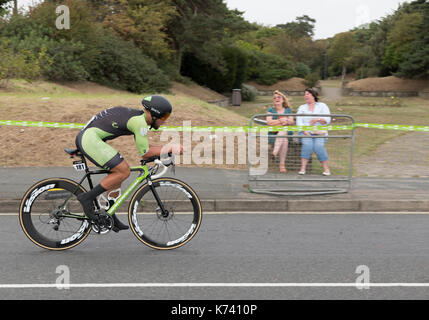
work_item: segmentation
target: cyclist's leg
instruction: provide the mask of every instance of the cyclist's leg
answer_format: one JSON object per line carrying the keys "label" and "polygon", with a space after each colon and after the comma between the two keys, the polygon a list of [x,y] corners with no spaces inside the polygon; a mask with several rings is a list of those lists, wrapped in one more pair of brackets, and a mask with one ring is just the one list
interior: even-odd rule
{"label": "cyclist's leg", "polygon": [[[122,182],[128,178],[130,174],[130,168],[126,161],[123,158],[122,161],[117,164],[111,164],[112,169],[111,169],[109,174],[99,183],[103,188],[107,190],[107,194],[115,198],[120,195],[117,189],[120,189]],[[112,215],[114,222],[113,231],[117,232],[121,230],[125,230],[129,228],[128,226],[124,224],[117,218],[116,214]]]}
{"label": "cyclist's leg", "polygon": [[[110,174],[103,179],[100,183],[107,191],[108,195],[112,193],[112,197],[115,198],[120,195],[118,191],[117,193],[117,189],[120,189],[122,182],[128,178],[130,174],[130,168],[126,161],[124,160],[112,167]],[[113,231],[118,232],[121,230],[125,230],[129,228],[128,226],[124,224],[117,218],[116,214],[113,214],[112,217],[114,221]]]}
{"label": "cyclist's leg", "polygon": [[[93,202],[97,196],[107,191],[119,188],[123,180],[125,180],[129,175],[129,167],[120,154],[115,149],[105,142],[102,139],[97,128],[90,128],[79,133],[76,139],[76,145],[87,158],[97,166],[111,171],[111,173],[106,177],[93,189],[86,193],[79,195],[78,199],[81,203],[87,216],[92,219],[96,218],[96,217],[93,211]],[[127,226],[123,226],[123,229],[128,228]],[[120,225],[120,224],[115,221],[115,224]],[[115,216],[114,220],[118,220]]]}
{"label": "cyclist's leg", "polygon": [[124,181],[129,177],[130,173],[130,168],[127,162],[123,159],[121,159],[123,160],[119,163],[113,166],[109,173],[100,183],[108,192],[113,191],[120,188],[123,181]]}

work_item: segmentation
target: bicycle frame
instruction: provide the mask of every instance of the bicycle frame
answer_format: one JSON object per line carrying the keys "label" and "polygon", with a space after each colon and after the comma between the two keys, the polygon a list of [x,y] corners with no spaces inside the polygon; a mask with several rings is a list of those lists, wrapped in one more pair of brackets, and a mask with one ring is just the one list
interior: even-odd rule
{"label": "bicycle frame", "polygon": [[[141,172],[120,197],[116,200],[114,204],[107,212],[111,217],[116,211],[129,196],[129,195],[133,193],[142,182],[148,178],[150,182],[150,177],[148,169],[146,165],[131,167],[130,170],[132,172]],[[86,160],[84,156],[80,156],[82,161],[85,166],[85,175],[78,183],[79,187],[87,178],[90,189],[93,189],[94,186],[91,177],[93,175],[104,174],[108,174],[111,172],[107,170],[94,170],[92,171],[88,168]],[[154,195],[163,213],[165,212],[162,203],[159,198],[156,192],[151,183],[149,184]],[[67,199],[66,199],[61,207],[65,206],[66,203],[70,200],[72,196],[71,196]],[[101,208],[97,200],[95,204],[98,210]],[[79,189],[77,187],[73,194]]]}
{"label": "bicycle frame", "polygon": [[129,195],[133,193],[136,189],[148,176],[149,175],[148,170],[146,166],[140,166],[138,167],[131,167],[130,170],[132,172],[140,171],[141,173],[136,178],[133,182],[125,191],[115,202],[114,205],[106,212],[110,215],[113,215],[116,211],[128,197]]}

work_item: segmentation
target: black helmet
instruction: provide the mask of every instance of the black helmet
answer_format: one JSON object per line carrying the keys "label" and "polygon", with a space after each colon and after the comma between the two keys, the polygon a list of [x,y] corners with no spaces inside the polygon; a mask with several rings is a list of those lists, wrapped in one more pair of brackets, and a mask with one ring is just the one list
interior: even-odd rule
{"label": "black helmet", "polygon": [[170,115],[172,111],[172,107],[169,101],[163,97],[158,95],[153,95],[151,96],[145,97],[142,101],[142,103],[143,107],[149,111],[153,119],[161,119],[165,121]]}

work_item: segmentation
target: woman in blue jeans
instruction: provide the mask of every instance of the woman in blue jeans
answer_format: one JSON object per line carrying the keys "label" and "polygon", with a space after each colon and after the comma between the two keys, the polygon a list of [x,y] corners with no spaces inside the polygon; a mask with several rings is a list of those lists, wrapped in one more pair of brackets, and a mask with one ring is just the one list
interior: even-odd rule
{"label": "woman in blue jeans", "polygon": [[[301,138],[302,147],[301,156],[301,168],[299,172],[300,176],[306,174],[306,167],[310,159],[313,152],[315,152],[318,160],[321,162],[323,169],[323,175],[328,176],[330,172],[328,164],[328,155],[325,148],[325,144],[327,140],[328,131],[301,131],[300,135],[310,136],[313,138]],[[304,114],[309,115],[314,114],[325,115],[329,115],[330,113],[329,107],[324,103],[318,101],[318,93],[312,89],[308,88],[305,91],[304,97],[306,104],[302,105],[298,108],[297,114]],[[315,116],[315,117],[307,116],[309,117],[297,117],[297,126],[307,126],[328,125],[330,122],[330,117]]]}

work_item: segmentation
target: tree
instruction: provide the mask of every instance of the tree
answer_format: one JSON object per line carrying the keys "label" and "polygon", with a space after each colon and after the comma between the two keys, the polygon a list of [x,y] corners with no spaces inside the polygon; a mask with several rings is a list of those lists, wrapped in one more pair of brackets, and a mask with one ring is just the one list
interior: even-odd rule
{"label": "tree", "polygon": [[425,1],[417,1],[411,4],[417,8],[423,17],[421,24],[416,32],[415,38],[416,39],[409,44],[409,51],[404,60],[399,65],[399,70],[397,76],[419,78],[429,78],[429,35],[427,31],[429,27],[429,3]]}
{"label": "tree", "polygon": [[305,63],[309,60],[315,55],[319,55],[319,52],[315,51],[314,44],[311,38],[306,36],[298,38],[292,35],[288,32],[282,32],[269,38],[265,39],[265,48],[267,52],[275,54],[280,56],[286,59],[294,62],[295,64],[299,62]]}
{"label": "tree", "polygon": [[[261,84],[271,85],[281,80],[285,80],[293,76],[294,76],[294,71],[289,60],[282,57],[282,56],[271,53],[269,53],[257,44],[241,40],[237,40],[236,45],[241,48],[247,57],[247,64],[245,81],[251,80]],[[272,28],[278,30],[280,29],[274,28]]]}
{"label": "tree", "polygon": [[353,32],[343,32],[335,35],[330,46],[328,50],[328,55],[331,61],[338,66],[340,66],[342,70],[342,85],[344,85],[344,80],[348,66],[350,66],[352,62],[352,52],[355,47],[356,49],[357,44],[353,36]]}
{"label": "tree", "polygon": [[383,60],[383,64],[395,71],[398,70],[400,64],[405,61],[411,50],[411,43],[418,37],[420,28],[423,22],[423,15],[419,12],[412,12],[414,13],[402,14],[400,17],[395,23],[389,33],[387,38],[388,44]]}
{"label": "tree", "polygon": [[360,79],[364,78],[368,76],[368,68],[369,66],[374,64],[372,49],[369,45],[364,45],[354,49],[352,53],[351,59],[351,63],[355,65],[356,67],[356,72],[359,71],[358,75],[357,75]]}
{"label": "tree", "polygon": [[314,29],[316,21],[316,20],[311,18],[307,15],[302,15],[304,16],[297,17],[295,21],[277,25],[276,27],[279,28],[286,30],[289,34],[295,38],[307,37],[312,38],[314,34]]}
{"label": "tree", "polygon": [[226,65],[221,52],[222,45],[229,45],[227,39],[240,32],[243,32],[251,25],[242,18],[242,12],[235,10],[229,10],[223,0],[172,0],[178,13],[173,19],[168,27],[168,32],[172,41],[176,56],[176,63],[179,71],[181,68],[182,57],[185,52],[192,54],[200,60],[208,64],[224,73],[227,72]]}
{"label": "tree", "polygon": [[144,93],[166,91],[171,85],[168,77],[157,66],[156,62],[142,53],[141,49],[136,47],[131,41],[125,41],[116,37],[112,34],[105,34],[95,44],[100,53],[95,63],[89,69],[92,80],[102,84],[111,86],[137,93]]}
{"label": "tree", "polygon": [[176,14],[176,9],[171,0],[89,0],[92,4],[96,13],[96,19],[101,22],[106,28],[110,29],[118,36],[124,40],[129,41],[133,41],[135,45],[143,50],[146,55],[156,59],[165,58],[169,58],[172,53],[170,46],[170,40],[166,31],[168,24]]}
{"label": "tree", "polygon": [[185,53],[183,61],[183,74],[190,77],[199,84],[209,87],[214,90],[222,93],[230,91],[235,88],[241,88],[242,84],[245,80],[248,61],[243,49],[234,46],[222,48],[221,53],[226,65],[227,72],[224,73],[204,62],[199,60],[198,58],[191,54]]}

